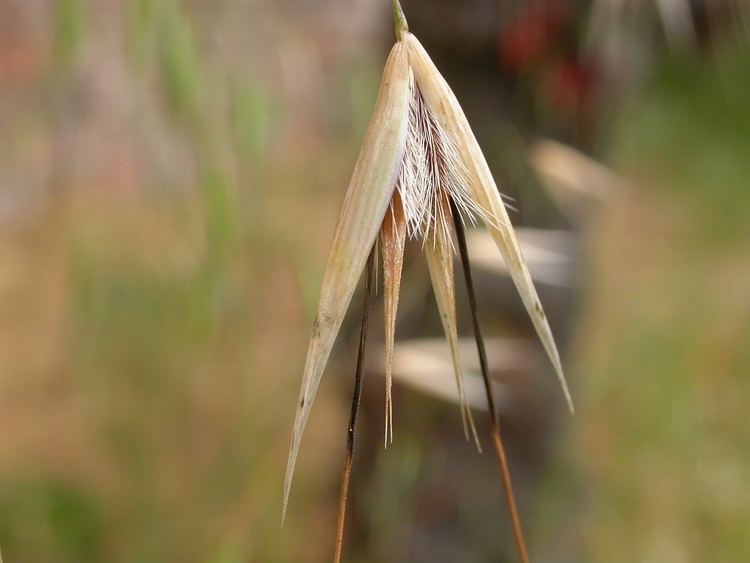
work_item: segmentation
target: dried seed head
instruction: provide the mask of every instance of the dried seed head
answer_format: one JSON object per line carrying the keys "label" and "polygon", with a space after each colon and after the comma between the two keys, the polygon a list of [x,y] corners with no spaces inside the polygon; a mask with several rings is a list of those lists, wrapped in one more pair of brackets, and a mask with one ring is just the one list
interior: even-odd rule
{"label": "dried seed head", "polygon": [[361,149],[338,221],[321,288],[318,309],[308,350],[297,409],[285,479],[282,521],[286,510],[295,463],[308,415],[334,342],[369,253],[380,233],[383,246],[386,311],[387,387],[386,441],[389,428],[392,436],[392,407],[390,389],[390,369],[405,237],[422,239],[443,325],[452,354],[465,429],[470,428],[476,441],[476,430],[466,401],[458,349],[453,274],[452,205],[473,223],[479,218],[486,224],[505,259],[512,277],[554,366],[572,410],[572,406],[554,340],[526,266],[500,194],[477,142],[455,96],[417,39],[410,34],[398,0],[392,0],[398,40],[388,57],[373,115]]}

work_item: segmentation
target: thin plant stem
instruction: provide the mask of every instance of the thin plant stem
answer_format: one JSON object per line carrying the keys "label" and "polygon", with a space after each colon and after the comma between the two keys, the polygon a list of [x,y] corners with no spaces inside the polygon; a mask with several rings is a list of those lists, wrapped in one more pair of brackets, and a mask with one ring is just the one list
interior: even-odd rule
{"label": "thin plant stem", "polygon": [[489,377],[488,365],[484,341],[478,317],[478,311],[465,234],[464,225],[455,204],[451,201],[451,207],[468,298],[472,320],[473,330],[476,342],[482,376],[487,398],[491,432],[493,444],[499,466],[508,512],[510,516],[514,537],[521,563],[528,563],[529,559],[515,500],[506,454],[500,432],[499,420]]}
{"label": "thin plant stem", "polygon": [[347,433],[347,441],[340,486],[335,546],[334,563],[340,563],[343,549],[344,528],[348,495],[355,442],[355,432],[361,398],[369,315],[372,296],[376,249],[374,245],[367,261],[365,277],[364,295],[362,308],[360,336],[350,417]]}
{"label": "thin plant stem", "polygon": [[392,0],[392,9],[394,21],[394,27],[397,40],[401,40],[404,32],[408,32],[409,29],[408,24],[399,0]]}

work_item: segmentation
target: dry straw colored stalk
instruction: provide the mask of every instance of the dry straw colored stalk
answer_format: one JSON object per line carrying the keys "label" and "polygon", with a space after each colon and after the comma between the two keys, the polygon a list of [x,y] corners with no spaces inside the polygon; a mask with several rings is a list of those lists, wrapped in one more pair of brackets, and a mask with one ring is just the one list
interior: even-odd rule
{"label": "dry straw colored stalk", "polygon": [[[453,227],[466,221],[484,223],[504,258],[510,274],[554,368],[571,411],[573,407],[552,333],[523,257],[504,204],[485,159],[457,99],[416,37],[411,33],[398,0],[392,1],[397,41],[388,56],[372,116],[338,220],[321,287],[319,303],[306,358],[285,478],[282,522],[286,512],[295,464],[306,422],[333,345],[366,262],[377,240],[382,250],[384,271],[384,300],[386,351],[386,393],[385,444],[393,439],[391,376],[396,321],[405,239],[419,240],[424,251],[445,335],[450,348],[465,435],[480,447],[476,426],[464,392],[463,375],[458,343],[453,264],[454,250]],[[512,516],[515,509],[495,415],[493,418],[493,442],[499,458]],[[514,521],[518,539],[521,533],[515,516]],[[343,517],[340,513],[339,532],[343,531]],[[348,471],[345,466],[344,480],[348,488]]]}

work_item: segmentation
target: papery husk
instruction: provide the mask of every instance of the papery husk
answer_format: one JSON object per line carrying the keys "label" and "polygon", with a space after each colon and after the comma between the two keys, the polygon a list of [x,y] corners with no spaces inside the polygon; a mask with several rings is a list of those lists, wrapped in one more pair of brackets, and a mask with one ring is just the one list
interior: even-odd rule
{"label": "papery husk", "polygon": [[361,149],[338,221],[323,278],[317,312],[309,345],[298,403],[285,478],[282,523],[286,512],[292,478],[301,440],[310,409],[335,340],[370,251],[376,239],[393,194],[405,147],[408,123],[408,111],[410,96],[410,73],[405,45],[398,41],[391,51],[386,63],[374,111]]}
{"label": "papery husk", "polygon": [[[432,231],[424,246],[424,250],[431,280],[444,332],[449,345],[454,369],[465,436],[468,440],[470,430],[478,450],[481,452],[481,448],[472,414],[466,398],[463,371],[459,352],[454,283],[453,252],[450,235],[438,229]],[[443,204],[446,208],[449,204],[444,199]],[[450,209],[446,209],[446,213],[450,214]]]}
{"label": "papery husk", "polygon": [[575,411],[563,372],[559,355],[550,327],[525,262],[504,204],[480,147],[455,96],[421,44],[413,34],[406,32],[403,39],[408,48],[409,60],[417,84],[426,102],[440,124],[452,138],[460,153],[470,177],[470,191],[477,204],[494,218],[493,222],[485,222],[507,264],[511,276],[553,366],[561,385],[570,410]]}
{"label": "papery husk", "polygon": [[381,230],[380,243],[383,265],[385,353],[386,397],[385,412],[385,448],[389,441],[393,441],[392,370],[392,365],[395,337],[395,325],[399,299],[401,278],[405,245],[407,233],[407,227],[400,195],[395,191],[390,209],[386,213]]}

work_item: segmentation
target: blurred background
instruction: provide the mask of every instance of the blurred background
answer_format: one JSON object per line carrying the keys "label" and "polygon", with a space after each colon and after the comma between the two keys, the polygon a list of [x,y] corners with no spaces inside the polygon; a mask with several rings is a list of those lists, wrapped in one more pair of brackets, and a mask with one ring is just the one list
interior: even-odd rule
{"label": "blurred background", "polygon": [[[212,563],[326,561],[332,554],[337,496],[354,368],[360,298],[356,296],[314,407],[297,466],[287,523],[279,529],[282,480],[306,347],[334,222],[368,121],[393,29],[386,0],[0,0],[0,549],[6,562]],[[579,412],[571,417],[497,253],[479,230],[470,233],[480,307],[522,519],[534,562],[738,562],[750,560],[750,217],[750,9],[740,0],[403,0],[408,20],[456,91],[503,191],[514,199],[512,216],[563,354]],[[452,393],[441,330],[423,260],[416,245],[408,249],[397,336],[394,444],[383,451],[382,306],[376,301],[347,526],[345,560],[366,562],[516,561],[494,458],[465,441]],[[462,335],[471,336],[463,285],[457,280]],[[463,360],[472,372],[478,363],[469,338]],[[486,415],[476,414],[488,450]]]}

